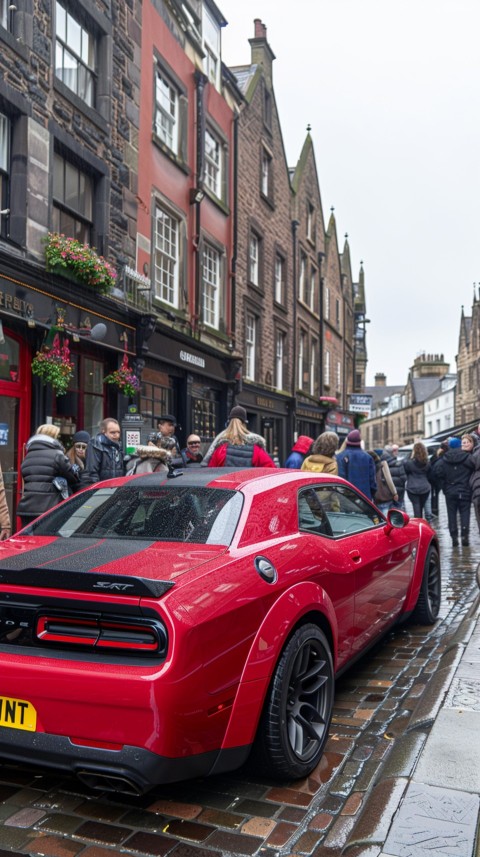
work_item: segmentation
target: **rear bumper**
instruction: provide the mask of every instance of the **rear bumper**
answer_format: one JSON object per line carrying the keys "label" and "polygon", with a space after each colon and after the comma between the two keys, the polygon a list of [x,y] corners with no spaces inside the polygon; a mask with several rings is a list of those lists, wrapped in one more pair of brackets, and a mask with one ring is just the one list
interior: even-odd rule
{"label": "rear bumper", "polygon": [[141,794],[151,789],[154,785],[221,773],[240,767],[247,760],[250,750],[249,746],[207,752],[183,758],[170,758],[158,755],[145,749],[126,745],[118,751],[74,745],[68,738],[44,733],[29,733],[0,726],[0,760],[46,767],[74,774],[91,788],[133,794]]}

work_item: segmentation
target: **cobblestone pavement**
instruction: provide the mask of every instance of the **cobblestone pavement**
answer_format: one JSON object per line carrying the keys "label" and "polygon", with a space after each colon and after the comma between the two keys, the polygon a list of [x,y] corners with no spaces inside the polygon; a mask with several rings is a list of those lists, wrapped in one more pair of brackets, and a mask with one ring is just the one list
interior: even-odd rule
{"label": "cobblestone pavement", "polygon": [[[452,549],[446,528],[445,508],[441,501],[438,531],[442,543],[443,591],[440,619],[433,628],[408,625],[391,633],[338,681],[329,741],[322,762],[308,779],[279,785],[243,771],[234,774],[161,787],[140,798],[115,797],[103,792],[94,794],[73,779],[24,767],[0,766],[0,857],[16,854],[58,857],[123,857],[147,855],[154,857],[213,857],[218,854],[253,855],[310,855],[335,857],[346,844],[381,769],[404,732],[410,717],[478,592],[475,575],[480,542],[473,516],[471,547]],[[347,854],[368,856],[369,850],[352,848]]]}

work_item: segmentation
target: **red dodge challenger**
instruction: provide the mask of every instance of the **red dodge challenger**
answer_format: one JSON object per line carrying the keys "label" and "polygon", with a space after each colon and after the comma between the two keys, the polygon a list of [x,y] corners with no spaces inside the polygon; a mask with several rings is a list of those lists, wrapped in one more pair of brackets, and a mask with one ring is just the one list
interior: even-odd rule
{"label": "red dodge challenger", "polygon": [[290,470],[252,469],[239,471],[199,468],[174,478],[145,474],[101,483],[70,498],[0,545],[0,759],[71,771],[92,787],[139,794],[156,784],[235,769],[253,752],[263,772],[278,778],[305,777],[318,764],[327,738],[333,703],[335,678],[394,624],[410,617],[424,625],[436,621],[441,592],[439,552],[436,534],[425,521],[392,509],[386,518],[354,487],[340,478]]}

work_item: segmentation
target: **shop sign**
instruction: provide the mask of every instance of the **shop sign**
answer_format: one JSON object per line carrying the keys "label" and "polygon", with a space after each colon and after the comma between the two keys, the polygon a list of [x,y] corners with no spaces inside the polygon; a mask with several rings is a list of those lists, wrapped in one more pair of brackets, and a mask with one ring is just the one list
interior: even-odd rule
{"label": "shop sign", "polygon": [[205,359],[202,357],[183,350],[181,350],[179,355],[181,361],[194,365],[201,368],[205,368],[206,364]]}
{"label": "shop sign", "polygon": [[361,413],[367,415],[369,418],[371,414],[372,399],[372,395],[362,394],[350,394],[349,399],[349,406],[350,410],[356,413]]}
{"label": "shop sign", "polygon": [[266,409],[275,410],[277,404],[272,400],[268,398],[261,396],[256,396],[255,400],[258,407],[261,407]]}

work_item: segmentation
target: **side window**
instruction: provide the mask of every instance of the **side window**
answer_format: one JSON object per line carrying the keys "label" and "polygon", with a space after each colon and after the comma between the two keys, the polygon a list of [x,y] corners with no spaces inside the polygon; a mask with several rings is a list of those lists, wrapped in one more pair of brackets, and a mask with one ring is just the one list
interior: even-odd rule
{"label": "side window", "polygon": [[383,519],[374,507],[369,504],[353,490],[345,486],[326,486],[305,488],[299,492],[298,503],[299,529],[335,538],[339,538],[354,533],[371,529],[383,523]]}

